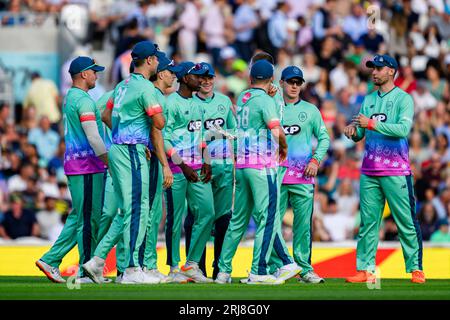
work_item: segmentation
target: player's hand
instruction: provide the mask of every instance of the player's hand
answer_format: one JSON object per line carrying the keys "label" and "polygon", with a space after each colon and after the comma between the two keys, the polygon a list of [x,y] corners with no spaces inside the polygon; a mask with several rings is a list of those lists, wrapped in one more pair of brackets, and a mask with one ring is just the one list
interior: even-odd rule
{"label": "player's hand", "polygon": [[286,160],[288,153],[288,149],[286,148],[282,148],[281,146],[278,150],[277,154],[278,158],[278,162],[281,163],[282,163]]}
{"label": "player's hand", "polygon": [[307,166],[304,172],[304,175],[307,177],[315,177],[317,174],[319,166],[316,162],[312,161],[310,161]]}
{"label": "player's hand", "polygon": [[367,128],[369,123],[370,118],[367,117],[361,114],[357,115],[358,116],[353,117],[353,123],[357,126],[361,127],[362,128]]}
{"label": "player's hand", "polygon": [[268,95],[271,95],[269,96],[274,97],[277,91],[278,91],[276,86],[272,84],[271,85],[268,91]]}
{"label": "player's hand", "polygon": [[148,147],[146,147],[145,152],[147,161],[148,160],[152,159],[151,158],[151,153]]}
{"label": "player's hand", "polygon": [[347,138],[351,139],[356,133],[356,126],[353,124],[351,124],[347,126],[344,129],[344,133]]}
{"label": "player's hand", "polygon": [[197,172],[187,165],[183,163],[178,167],[180,167],[186,179],[190,182],[194,182],[194,183],[199,181],[199,178]]}
{"label": "player's hand", "polygon": [[164,165],[162,169],[163,171],[163,187],[166,188],[166,189],[171,187],[173,183],[173,178],[174,180],[173,174],[170,168],[171,167],[165,166],[164,168]]}
{"label": "player's hand", "polygon": [[212,168],[210,164],[204,163],[202,166],[201,173],[202,181],[203,183],[207,183],[211,180],[212,176]]}

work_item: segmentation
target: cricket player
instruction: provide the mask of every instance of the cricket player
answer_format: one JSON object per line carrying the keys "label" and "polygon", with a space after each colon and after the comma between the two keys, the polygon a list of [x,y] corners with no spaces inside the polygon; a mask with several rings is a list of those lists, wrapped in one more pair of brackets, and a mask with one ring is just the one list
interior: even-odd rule
{"label": "cricket player", "polygon": [[[140,253],[140,264],[146,272],[161,279],[161,283],[165,283],[169,282],[170,278],[162,273],[157,268],[157,243],[159,226],[161,222],[163,209],[162,202],[163,176],[172,176],[170,184],[165,185],[164,187],[170,186],[173,181],[173,176],[164,152],[162,162],[159,160],[152,145],[150,147],[151,151],[150,166],[150,181],[156,181],[156,184],[151,184],[150,195],[150,216],[147,228],[144,244],[141,248]],[[165,109],[166,101],[165,93],[173,86],[176,77],[175,73],[181,71],[181,67],[175,66],[174,61],[164,56],[159,61],[157,73],[150,78],[156,89],[156,95],[159,103],[163,110]],[[162,132],[159,130],[155,132],[160,136],[162,142]]]}
{"label": "cricket player", "polygon": [[237,117],[238,139],[238,144],[236,168],[236,191],[235,208],[228,228],[225,237],[219,264],[220,271],[215,282],[222,284],[231,283],[232,260],[240,241],[246,230],[251,214],[257,225],[257,229],[254,244],[252,265],[247,284],[281,284],[285,282],[269,274],[268,261],[273,247],[275,222],[279,217],[277,208],[278,194],[276,165],[277,161],[284,161],[287,155],[287,147],[285,135],[280,125],[280,121],[274,101],[267,93],[272,84],[274,68],[272,64],[264,60],[253,63],[250,73],[251,88],[241,93],[238,99]]}
{"label": "cricket player", "polygon": [[[274,263],[270,263],[270,274],[276,274],[278,279],[287,280],[300,272],[301,268],[295,263],[293,258],[288,251],[282,237],[276,236],[274,242],[275,247],[279,249],[278,252],[283,257],[284,265],[282,269],[280,266]],[[285,103],[281,90],[277,84],[274,81],[267,92],[273,99],[276,106],[277,114],[280,120],[280,125],[283,126],[283,118]],[[251,59],[250,66],[254,64],[255,62],[263,60],[267,61],[274,65],[274,59],[269,53],[262,51],[255,54]],[[281,185],[287,168],[278,164],[277,169],[277,182],[278,194],[281,194]],[[275,221],[275,225],[276,235],[280,234],[282,225],[282,220],[278,221]],[[280,211],[280,197],[278,197],[277,209],[278,215],[285,214]],[[240,280],[241,283],[247,283],[248,277]]]}
{"label": "cricket player", "polygon": [[[214,251],[213,274],[212,278],[215,280],[219,271],[218,263],[223,244],[224,237],[230,221],[232,208],[234,176],[233,151],[231,141],[233,135],[236,128],[236,121],[232,111],[232,102],[228,97],[218,92],[214,92],[215,72],[213,67],[209,63],[202,62],[201,65],[206,66],[208,72],[201,76],[202,80],[199,91],[194,96],[194,100],[202,107],[203,113],[203,135],[208,147],[212,165],[212,178],[211,182],[214,199],[214,208],[215,212],[214,225]],[[192,215],[188,213],[185,223],[186,247],[189,247],[191,231],[192,231],[193,219]],[[199,266],[206,276],[205,260],[206,247]]]}
{"label": "cricket player", "polygon": [[[277,268],[275,276],[281,277],[285,280],[301,270],[300,280],[307,283],[321,283],[325,281],[313,271],[311,264],[312,219],[314,200],[314,178],[317,174],[318,168],[330,145],[330,138],[318,108],[312,104],[300,99],[300,86],[305,82],[302,71],[296,66],[289,66],[282,71],[280,83],[285,104],[283,123],[284,132],[287,138],[288,148],[288,159],[281,165],[287,169],[282,181],[280,199],[280,224],[290,201],[294,211],[293,234],[293,248],[295,263],[291,262],[280,228],[274,242],[274,249],[269,263]],[[318,142],[313,154],[312,141],[313,135]],[[289,273],[293,268],[294,272]],[[297,264],[301,267],[299,270]]]}
{"label": "cricket player", "polygon": [[[117,237],[123,236],[125,269],[120,284],[159,283],[160,279],[147,274],[142,269],[139,264],[139,251],[144,239],[149,215],[149,186],[157,182],[149,180],[149,169],[147,157],[147,153],[151,132],[157,129],[161,130],[165,123],[161,107],[156,97],[156,90],[153,85],[148,79],[157,72],[158,59],[164,55],[152,41],[143,41],[136,44],[131,53],[135,67],[134,73],[117,85],[112,98],[108,101],[107,108],[112,110],[112,118],[103,117],[104,121],[112,128],[113,143],[108,153],[111,160],[111,173],[115,190],[118,194],[120,211],[116,216],[109,230],[98,246],[92,259],[82,266],[85,271],[94,282],[100,283],[99,279],[103,271],[106,256],[117,241]],[[160,146],[161,141],[154,141],[155,147]]]}
{"label": "cricket player", "polygon": [[[95,86],[97,78],[96,73],[103,71],[104,67],[97,65],[93,58],[81,56],[73,60],[70,65],[69,70],[73,83],[64,100],[63,107],[63,118],[66,149],[64,159],[64,171],[68,178],[68,182],[73,204],[73,208],[59,237],[50,250],[40,259],[35,264],[51,281],[59,283],[65,282],[60,273],[59,266],[64,256],[77,244],[79,253],[79,261],[80,265],[90,259],[97,245],[97,236],[102,206],[102,193],[104,188],[105,168],[108,164],[108,158],[106,148],[102,138],[102,126],[100,114],[94,102],[87,92]],[[80,283],[86,282],[83,271],[79,270]],[[104,282],[102,275],[98,282]]]}
{"label": "cricket player", "polygon": [[425,283],[425,278],[422,265],[422,239],[418,221],[416,217],[415,198],[413,186],[413,180],[409,160],[408,136],[412,126],[414,113],[414,103],[412,97],[394,84],[394,76],[398,68],[396,60],[388,55],[377,55],[370,61],[366,62],[366,66],[372,69],[372,79],[378,89],[365,97],[359,115],[355,117],[353,123],[345,128],[344,134],[356,142],[366,137],[364,157],[361,170],[360,187],[360,202],[361,224],[358,236],[356,269],[358,274],[346,279],[347,282],[375,282],[375,259],[379,237],[379,230],[386,199],[398,227],[399,237],[403,252],[407,273],[412,273],[412,283]]}
{"label": "cricket player", "polygon": [[[213,222],[215,217],[211,182],[211,166],[209,160],[203,158],[208,156],[204,143],[202,139],[202,128],[203,118],[201,106],[193,99],[193,92],[198,91],[200,86],[200,76],[208,71],[206,67],[190,62],[184,62],[179,65],[184,69],[176,74],[180,85],[178,91],[168,96],[164,110],[167,123],[164,133],[164,143],[174,177],[173,186],[165,190],[166,209],[167,207],[166,229],[167,263],[170,267],[170,275],[172,282],[184,283],[188,281],[207,283],[214,281],[204,276],[199,267],[199,263],[206,244],[210,236]],[[185,265],[179,269],[180,251],[181,224],[187,210],[186,202],[194,218],[191,240]]]}

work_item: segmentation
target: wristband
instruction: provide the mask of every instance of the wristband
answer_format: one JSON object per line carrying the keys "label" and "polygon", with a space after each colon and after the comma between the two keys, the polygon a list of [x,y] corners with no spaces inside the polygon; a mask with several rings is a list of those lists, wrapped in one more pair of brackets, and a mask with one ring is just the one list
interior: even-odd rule
{"label": "wristband", "polygon": [[374,119],[370,119],[368,122],[368,124],[367,129],[370,130],[375,130],[376,122]]}
{"label": "wristband", "polygon": [[314,158],[313,157],[310,161],[310,163],[313,163],[317,165],[318,166],[319,166],[319,162]]}

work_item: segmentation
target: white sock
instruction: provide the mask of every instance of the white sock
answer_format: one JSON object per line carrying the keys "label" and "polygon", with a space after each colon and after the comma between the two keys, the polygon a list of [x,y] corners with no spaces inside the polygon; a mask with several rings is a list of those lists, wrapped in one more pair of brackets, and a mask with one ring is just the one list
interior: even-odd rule
{"label": "white sock", "polygon": [[101,257],[94,256],[93,258],[96,264],[101,265],[103,265],[105,263],[105,259],[99,258]]}

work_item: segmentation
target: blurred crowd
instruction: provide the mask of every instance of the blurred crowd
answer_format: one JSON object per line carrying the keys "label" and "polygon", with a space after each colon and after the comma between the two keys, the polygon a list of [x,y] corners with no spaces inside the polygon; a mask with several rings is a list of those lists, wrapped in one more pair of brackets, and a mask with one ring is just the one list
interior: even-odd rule
{"label": "blurred crowd", "polygon": [[[449,223],[450,219],[450,2],[443,0],[364,1],[328,0],[182,0],[164,1],[158,0],[136,1],[108,0],[0,0],[0,13],[2,26],[21,24],[20,13],[26,12],[59,14],[68,5],[84,6],[89,15],[86,37],[82,42],[97,51],[115,48],[107,77],[92,95],[96,97],[128,76],[132,45],[141,40],[150,38],[177,62],[186,60],[211,62],[216,69],[216,89],[228,95],[234,103],[239,93],[248,87],[248,64],[251,56],[260,49],[271,53],[276,61],[276,75],[278,81],[282,69],[291,64],[301,66],[306,82],[302,90],[302,98],[318,106],[329,132],[332,142],[328,155],[321,165],[316,187],[313,232],[314,241],[342,241],[355,239],[359,228],[359,171],[364,151],[364,143],[356,144],[344,137],[343,129],[358,112],[364,96],[375,89],[364,62],[377,53],[387,53],[395,57],[401,66],[395,80],[396,85],[412,95],[415,102],[415,121],[410,137],[410,158],[414,175],[417,204],[416,209],[424,241],[450,243]],[[11,123],[9,105],[0,105],[0,221],[0,237],[11,238],[34,236],[52,240],[57,236],[71,205],[65,177],[62,169],[64,149],[63,130],[61,123],[61,100],[70,85],[67,63],[62,68],[59,89],[54,83],[35,74],[26,99]],[[380,239],[387,241],[399,240],[395,223],[387,204],[383,216]],[[284,220],[283,231],[288,242],[292,237],[292,210],[288,211]],[[248,238],[252,236],[254,226],[249,225]]]}

